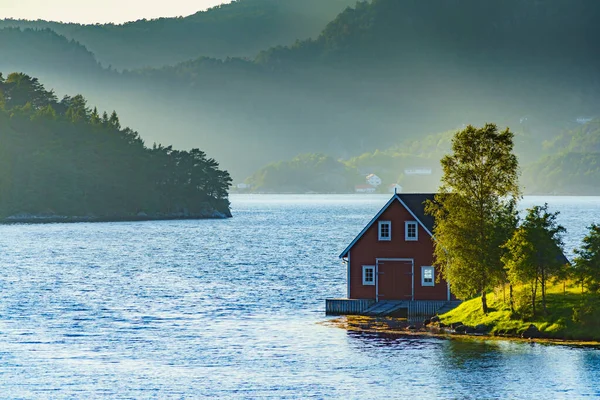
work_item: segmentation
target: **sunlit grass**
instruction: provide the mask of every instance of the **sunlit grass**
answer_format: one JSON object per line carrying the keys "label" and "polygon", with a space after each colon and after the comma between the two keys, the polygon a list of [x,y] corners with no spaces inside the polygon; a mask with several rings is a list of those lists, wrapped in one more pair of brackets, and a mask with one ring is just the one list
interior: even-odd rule
{"label": "sunlit grass", "polygon": [[460,322],[468,326],[487,325],[492,335],[518,335],[528,328],[530,324],[534,324],[546,337],[553,338],[575,340],[600,340],[600,297],[586,293],[582,293],[580,288],[570,284],[565,285],[561,283],[547,287],[547,314],[543,312],[540,295],[537,300],[537,314],[532,317],[531,308],[527,305],[529,292],[527,287],[515,287],[517,306],[515,313],[511,312],[506,292],[488,293],[488,303],[490,310],[487,315],[482,312],[481,301],[479,297],[463,302],[459,307],[441,316],[441,321],[445,324]]}

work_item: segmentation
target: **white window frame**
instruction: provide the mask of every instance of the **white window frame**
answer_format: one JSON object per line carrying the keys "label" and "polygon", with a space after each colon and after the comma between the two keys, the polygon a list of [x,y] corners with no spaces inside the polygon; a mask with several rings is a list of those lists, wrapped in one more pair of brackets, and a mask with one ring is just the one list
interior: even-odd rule
{"label": "white window frame", "polygon": [[[368,266],[364,265],[366,266],[362,266],[362,284],[365,286],[374,286],[375,284],[375,266]],[[372,271],[372,276],[373,278],[371,282],[367,281],[366,278],[366,273],[367,269]]]}
{"label": "white window frame", "polygon": [[[418,222],[414,221],[406,221],[405,224],[405,241],[418,241]],[[415,229],[415,237],[409,237],[408,232],[409,234],[409,226],[412,226],[410,225],[414,225]]]}
{"label": "white window frame", "polygon": [[[392,225],[391,221],[379,221],[378,226],[378,240],[381,241],[391,241],[392,235]],[[388,225],[388,229],[389,235],[388,237],[382,237],[381,234],[382,226],[384,225]]]}
{"label": "white window frame", "polygon": [[[421,285],[431,287],[435,286],[435,268],[432,266],[422,266],[421,269]],[[432,272],[432,282],[425,282],[425,271],[427,270],[431,270]]]}

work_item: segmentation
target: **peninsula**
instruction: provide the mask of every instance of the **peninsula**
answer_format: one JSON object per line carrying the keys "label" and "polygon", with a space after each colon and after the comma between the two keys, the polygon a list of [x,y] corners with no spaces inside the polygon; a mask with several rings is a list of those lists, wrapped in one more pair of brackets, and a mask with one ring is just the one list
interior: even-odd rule
{"label": "peninsula", "polygon": [[0,73],[0,222],[51,222],[110,221],[187,218],[230,218],[228,195],[231,179],[228,172],[220,169],[217,162],[198,149],[183,151],[158,144],[148,148],[138,133],[129,128],[123,128],[115,111],[99,113],[97,109],[88,107],[86,99],[82,95],[66,96],[59,100],[52,90],[48,90],[35,78],[22,73],[12,73],[5,78]]}

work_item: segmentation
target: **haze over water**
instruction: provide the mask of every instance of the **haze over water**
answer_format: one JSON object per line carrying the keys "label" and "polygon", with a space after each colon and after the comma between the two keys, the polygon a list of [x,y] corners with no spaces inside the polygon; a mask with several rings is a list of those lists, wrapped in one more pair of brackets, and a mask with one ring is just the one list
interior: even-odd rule
{"label": "haze over water", "polygon": [[[454,341],[426,338],[403,338],[351,333],[324,325],[324,298],[345,296],[346,270],[336,257],[387,200],[388,196],[232,196],[233,220],[175,221],[132,223],[22,225],[0,226],[0,251],[3,271],[0,280],[0,389],[1,398],[197,398],[206,397],[239,398],[273,397],[280,398],[575,398],[600,396],[600,351],[593,349],[495,341]],[[552,210],[561,210],[559,221],[569,230],[565,239],[568,256],[584,235],[588,224],[600,221],[600,197],[562,198],[525,198],[523,206],[548,202]]]}

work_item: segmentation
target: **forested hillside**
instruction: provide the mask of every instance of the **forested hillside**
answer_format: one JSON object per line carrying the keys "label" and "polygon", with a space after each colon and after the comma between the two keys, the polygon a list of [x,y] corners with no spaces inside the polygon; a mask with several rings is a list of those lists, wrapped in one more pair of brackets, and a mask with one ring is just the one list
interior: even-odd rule
{"label": "forested hillside", "polygon": [[354,4],[355,0],[239,0],[182,18],[162,18],[155,20],[141,20],[120,25],[110,24],[87,25],[42,21],[0,20],[0,28],[11,27],[42,29],[48,28],[61,35],[79,42],[93,52],[103,65],[119,69],[170,65],[201,56],[221,58],[232,57],[253,57],[260,51],[275,45],[288,44],[316,35],[340,12],[346,7]]}
{"label": "forested hillside", "polygon": [[[270,164],[260,169],[246,181],[253,191],[264,192],[354,192],[354,184],[364,184],[366,175],[373,173],[381,178],[385,186],[394,183],[400,184],[405,192],[435,192],[439,187],[442,174],[440,159],[450,151],[454,130],[437,134],[427,135],[420,139],[404,141],[387,149],[377,150],[344,160],[335,160],[323,154],[305,154],[290,160]],[[574,129],[565,131],[544,143],[538,142],[534,145],[528,133],[522,130],[515,133],[516,151],[522,166],[520,183],[526,195],[600,195],[600,119],[595,119]],[[431,170],[431,174],[407,175],[404,171],[417,169]]]}
{"label": "forested hillside", "polygon": [[0,73],[0,218],[15,216],[23,218],[63,216],[96,219],[194,217],[229,215],[227,193],[231,180],[228,173],[219,169],[217,162],[198,149],[179,151],[160,145],[147,148],[137,132],[121,126],[117,113],[100,113],[95,109],[90,109],[82,95],[66,96],[59,101],[54,93],[45,89],[38,80],[24,74],[12,73],[5,80]]}
{"label": "forested hillside", "polygon": [[247,181],[255,192],[296,193],[316,192],[321,193],[347,193],[352,191],[359,177],[355,170],[350,168],[329,156],[321,154],[302,154],[290,160],[269,164],[252,175]]}
{"label": "forested hillside", "polygon": [[526,192],[542,194],[563,194],[600,195],[600,119],[596,119],[576,129],[564,133],[548,143],[545,150],[549,154],[538,161],[526,167],[523,174],[523,182]]}
{"label": "forested hillside", "polygon": [[[41,52],[40,60],[21,61],[20,52],[25,46],[6,46],[5,58],[0,59],[0,69],[9,59],[23,70],[42,77],[61,94],[72,90],[73,81],[93,104],[119,109],[122,120],[141,129],[150,140],[167,140],[179,147],[200,146],[214,156],[239,180],[268,163],[292,158],[298,154],[318,152],[345,159],[378,149],[386,149],[409,140],[419,140],[432,132],[443,132],[469,123],[477,125],[492,121],[502,126],[509,126],[520,135],[516,139],[522,150],[523,164],[533,162],[541,143],[576,125],[576,118],[597,116],[600,99],[600,62],[594,38],[600,37],[600,26],[595,22],[600,13],[600,3],[590,0],[550,0],[545,2],[514,0],[487,2],[472,0],[434,0],[426,2],[407,0],[373,0],[342,11],[316,38],[263,50],[255,59],[232,58],[221,60],[205,56],[167,67],[138,69],[121,73],[87,67],[67,73],[47,62],[47,52]],[[65,59],[64,51],[56,58]]]}
{"label": "forested hillside", "polygon": [[3,71],[16,71],[23,67],[39,66],[40,70],[51,72],[60,72],[65,75],[70,73],[81,74],[98,74],[103,70],[91,52],[78,42],[65,38],[48,29],[42,30],[8,28],[0,30],[0,52],[1,56],[0,63]]}

